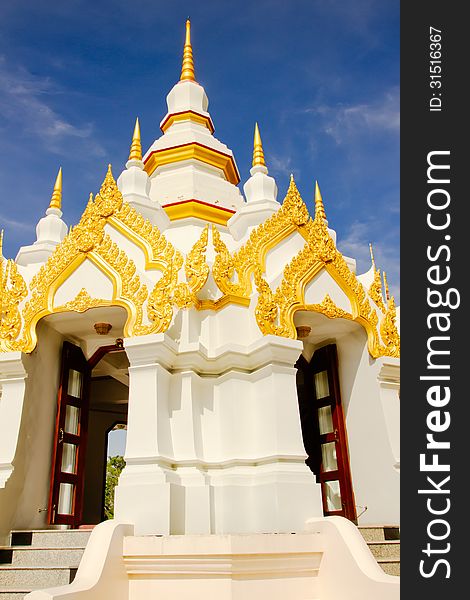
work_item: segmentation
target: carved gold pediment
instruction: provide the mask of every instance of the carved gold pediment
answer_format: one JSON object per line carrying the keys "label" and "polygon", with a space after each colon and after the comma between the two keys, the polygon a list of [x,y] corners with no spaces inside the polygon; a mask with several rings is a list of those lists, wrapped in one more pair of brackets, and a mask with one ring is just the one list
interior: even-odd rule
{"label": "carved gold pediment", "polygon": [[[124,336],[135,336],[166,331],[170,325],[175,309],[217,310],[230,303],[250,306],[255,286],[258,295],[255,314],[261,333],[295,338],[294,313],[299,310],[315,311],[331,318],[351,319],[362,325],[367,332],[369,352],[374,358],[382,355],[399,356],[399,337],[395,322],[397,314],[392,297],[385,306],[377,277],[367,293],[338,250],[328,231],[321,195],[316,201],[315,219],[311,218],[292,178],[281,209],[252,231],[247,241],[233,253],[229,251],[215,225],[204,227],[199,238],[184,258],[157,228],[123,200],[109,167],[101,188],[95,198],[91,195],[80,221],[69,233],[31,281],[28,289],[14,262],[2,260],[0,294],[0,350],[31,352],[37,343],[36,326],[40,319],[50,314],[68,311],[82,312],[98,306],[120,306],[126,309],[128,317],[124,329]],[[84,287],[75,298],[59,306],[54,306],[54,297],[59,288],[85,260],[89,260],[113,283],[112,299],[93,298]],[[281,284],[273,291],[263,276],[267,254],[295,231],[305,240],[304,248],[284,266]],[[305,304],[305,287],[324,268],[349,299],[351,312],[338,308],[328,294],[320,304]],[[150,290],[143,282],[134,262],[110,237],[105,225],[110,225],[142,250],[145,261],[145,271],[157,270],[162,274]],[[217,300],[204,299],[199,296],[211,272],[221,295]],[[215,255],[212,266],[206,260],[209,232]]]}

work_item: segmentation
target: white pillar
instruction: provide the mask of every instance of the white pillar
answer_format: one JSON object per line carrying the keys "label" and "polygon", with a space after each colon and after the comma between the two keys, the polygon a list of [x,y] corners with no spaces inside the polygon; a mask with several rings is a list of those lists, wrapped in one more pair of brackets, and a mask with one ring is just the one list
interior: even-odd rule
{"label": "white pillar", "polygon": [[171,455],[170,425],[168,411],[169,383],[170,375],[160,361],[158,340],[162,336],[150,335],[125,339],[124,345],[130,363],[129,370],[129,388],[128,421],[125,456],[126,466],[121,475],[115,491],[115,517],[120,520],[134,523],[136,535],[148,533],[159,534],[170,534],[170,484],[168,480],[168,461],[164,459]]}
{"label": "white pillar", "polygon": [[217,533],[290,532],[303,531],[307,519],[322,514],[321,489],[305,462],[296,389],[295,363],[301,350],[300,342],[267,335],[247,346],[205,348],[202,343],[177,343],[165,333],[126,339],[124,344],[130,363],[129,417],[125,458],[126,464],[116,489],[115,508],[116,518],[134,523],[137,534],[194,534]]}
{"label": "white pillar", "polygon": [[0,488],[4,488],[14,469],[13,462],[16,452],[20,428],[25,390],[25,381],[27,374],[23,365],[21,352],[0,353]]}

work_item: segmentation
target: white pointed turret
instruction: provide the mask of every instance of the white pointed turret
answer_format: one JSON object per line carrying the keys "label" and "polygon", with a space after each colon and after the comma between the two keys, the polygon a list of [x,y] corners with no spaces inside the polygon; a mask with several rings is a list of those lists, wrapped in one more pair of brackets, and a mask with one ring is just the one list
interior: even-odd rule
{"label": "white pointed turret", "polygon": [[67,234],[67,226],[61,218],[63,214],[61,210],[62,198],[62,168],[60,168],[56,179],[48,209],[46,211],[46,216],[39,221],[36,227],[37,240],[32,245],[21,247],[16,258],[17,264],[24,265],[45,262],[52,253],[57,245],[62,241]]}
{"label": "white pointed turret", "polygon": [[196,80],[189,18],[186,24],[186,32],[180,80],[174,85],[167,97],[168,112],[159,125],[164,134],[155,141],[143,157],[144,167],[151,180],[150,198],[164,206],[171,219],[179,219],[191,216],[223,223],[243,204],[243,198],[237,185],[241,181],[232,151],[228,147],[213,136],[214,128],[208,109],[208,99],[204,89]]}
{"label": "white pointed turret", "polygon": [[279,209],[280,205],[277,201],[277,194],[278,190],[275,180],[268,175],[268,169],[265,162],[264,153],[258,123],[255,124],[252,168],[250,170],[251,177],[246,182],[243,187],[246,199],[246,204],[229,220],[228,225],[231,232],[235,239],[241,239],[245,234],[249,227],[255,226],[262,222]]}
{"label": "white pointed turret", "polygon": [[170,224],[170,220],[158,202],[150,200],[149,194],[150,190],[150,182],[148,174],[144,171],[144,164],[142,161],[141,137],[139,119],[137,117],[135,125],[130,149],[129,158],[126,163],[126,167],[117,180],[117,185],[125,200],[153,224],[157,226],[161,231],[165,230]]}

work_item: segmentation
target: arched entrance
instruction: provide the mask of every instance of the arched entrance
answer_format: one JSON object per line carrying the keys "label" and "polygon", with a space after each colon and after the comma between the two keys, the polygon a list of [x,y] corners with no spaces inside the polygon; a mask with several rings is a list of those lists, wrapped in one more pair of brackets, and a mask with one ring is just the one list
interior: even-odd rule
{"label": "arched entrance", "polygon": [[[122,323],[125,318],[122,309],[113,308],[102,314],[103,309],[93,309],[81,315],[70,315],[70,322],[74,322],[74,327],[64,326],[67,320],[64,314],[57,321],[57,315],[51,316],[49,325],[58,330],[65,329],[61,355],[55,431],[53,444],[50,492],[48,515],[50,524],[75,527],[100,523],[104,518],[104,508],[107,454],[107,435],[116,423],[127,424],[129,378],[128,373],[129,362],[120,337],[113,339],[111,333],[122,334]],[[95,327],[89,327],[100,316],[99,325],[108,322],[111,327],[107,333],[97,334]]]}

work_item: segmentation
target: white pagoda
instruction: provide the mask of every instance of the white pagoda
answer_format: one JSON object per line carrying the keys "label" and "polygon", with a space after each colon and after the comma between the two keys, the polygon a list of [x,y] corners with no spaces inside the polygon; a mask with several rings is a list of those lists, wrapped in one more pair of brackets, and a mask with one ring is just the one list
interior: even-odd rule
{"label": "white pagoda", "polygon": [[[31,592],[31,600],[187,598],[248,599],[398,598],[398,578],[385,574],[372,556],[355,525],[399,524],[399,338],[395,303],[373,259],[370,271],[357,276],[355,259],[343,256],[336,246],[336,234],[329,226],[320,189],[315,183],[315,215],[310,215],[292,178],[283,202],[278,202],[276,181],[269,174],[256,124],[252,169],[241,194],[239,173],[232,151],[215,137],[206,92],[196,80],[188,20],[181,76],[167,97],[168,112],[159,125],[163,134],[142,154],[139,121],[135,126],[129,159],[116,181],[109,166],[99,193],[91,196],[79,222],[69,230],[62,219],[62,170],[58,174],[49,208],[37,226],[37,241],[20,249],[15,260],[0,258],[0,540],[6,544],[11,531],[75,529],[94,526],[75,580],[70,585]],[[115,519],[103,521],[103,498],[107,432],[118,422],[127,426],[125,466],[115,491]]]}

